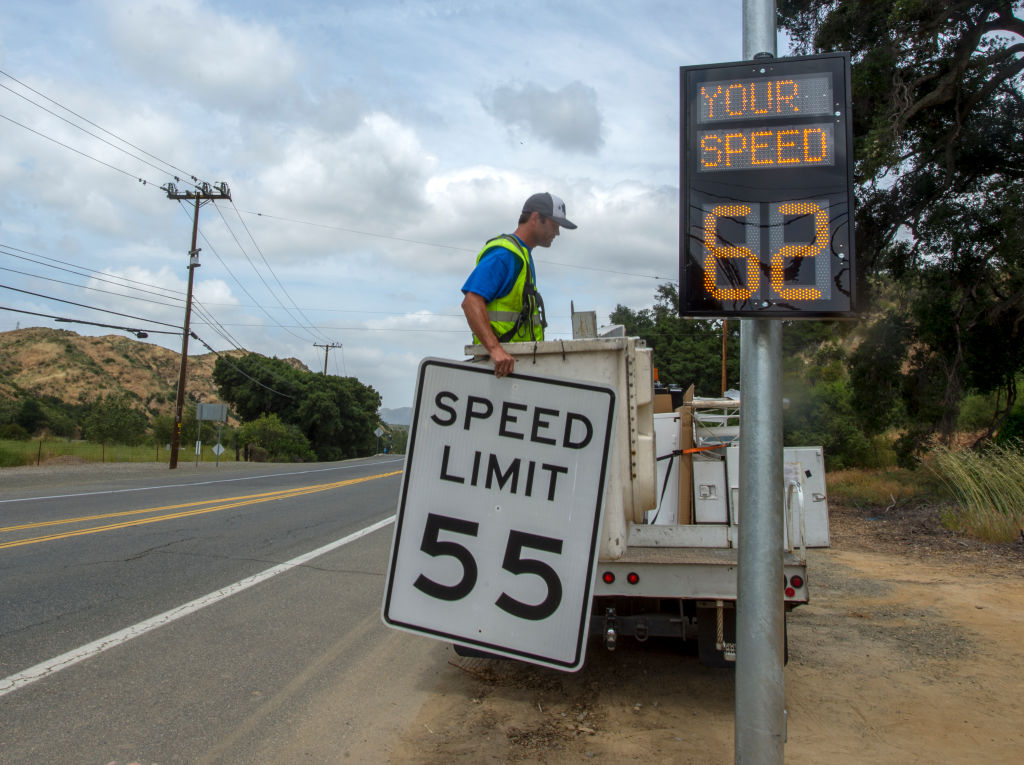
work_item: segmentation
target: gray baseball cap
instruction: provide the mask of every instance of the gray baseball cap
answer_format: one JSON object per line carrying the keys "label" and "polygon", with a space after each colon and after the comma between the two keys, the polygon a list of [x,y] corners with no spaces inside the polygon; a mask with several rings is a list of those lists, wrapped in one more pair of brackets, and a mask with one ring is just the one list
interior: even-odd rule
{"label": "gray baseball cap", "polygon": [[527,199],[523,207],[523,213],[536,212],[553,219],[562,227],[576,230],[577,226],[566,218],[566,209],[564,201],[559,197],[549,193],[536,193]]}

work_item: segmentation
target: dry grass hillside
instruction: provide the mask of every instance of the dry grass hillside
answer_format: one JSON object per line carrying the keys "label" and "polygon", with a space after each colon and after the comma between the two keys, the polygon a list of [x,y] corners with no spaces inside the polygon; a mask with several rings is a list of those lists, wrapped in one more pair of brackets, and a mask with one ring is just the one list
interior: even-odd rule
{"label": "dry grass hillside", "polygon": [[[44,328],[28,328],[0,333],[0,397],[9,398],[24,393],[41,396],[53,396],[71,404],[88,403],[103,395],[124,393],[142,405],[150,415],[173,412],[180,361],[180,354],[148,342],[115,335],[95,337],[83,336],[68,330]],[[219,400],[212,377],[216,354],[189,355],[186,391],[193,400],[212,402]]]}

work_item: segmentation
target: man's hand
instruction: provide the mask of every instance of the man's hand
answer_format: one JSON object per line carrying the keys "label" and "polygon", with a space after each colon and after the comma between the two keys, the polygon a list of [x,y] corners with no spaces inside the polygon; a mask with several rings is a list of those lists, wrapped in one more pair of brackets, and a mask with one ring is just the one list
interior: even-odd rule
{"label": "man's hand", "polygon": [[499,345],[489,352],[494,365],[495,375],[499,378],[511,373],[514,371],[515,358],[508,353]]}
{"label": "man's hand", "polygon": [[495,375],[500,378],[513,372],[515,361],[514,357],[502,348],[492,328],[487,314],[486,303],[481,295],[471,292],[467,292],[462,303],[462,307],[470,329],[488,351],[494,364]]}

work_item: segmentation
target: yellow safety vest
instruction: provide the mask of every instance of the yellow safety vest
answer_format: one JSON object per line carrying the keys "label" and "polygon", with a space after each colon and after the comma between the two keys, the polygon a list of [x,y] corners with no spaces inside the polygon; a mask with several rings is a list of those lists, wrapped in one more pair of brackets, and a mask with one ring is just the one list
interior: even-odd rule
{"label": "yellow safety vest", "polygon": [[[487,254],[496,248],[504,248],[514,253],[522,263],[522,268],[510,292],[491,301],[486,306],[490,323],[499,342],[543,341],[544,329],[547,325],[544,314],[543,301],[535,286],[531,271],[529,250],[513,235],[502,235],[488,241],[477,257],[477,264]],[[474,335],[474,343],[480,343],[479,339]]]}

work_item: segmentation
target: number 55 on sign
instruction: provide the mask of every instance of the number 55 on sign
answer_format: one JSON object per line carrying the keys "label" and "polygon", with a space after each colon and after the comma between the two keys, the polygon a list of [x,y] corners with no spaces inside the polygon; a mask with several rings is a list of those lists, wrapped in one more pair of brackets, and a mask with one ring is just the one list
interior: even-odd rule
{"label": "number 55 on sign", "polygon": [[603,385],[515,374],[498,380],[488,367],[427,358],[420,365],[413,422],[383,605],[383,619],[390,626],[557,669],[576,670],[583,664],[615,409],[615,391]]}

